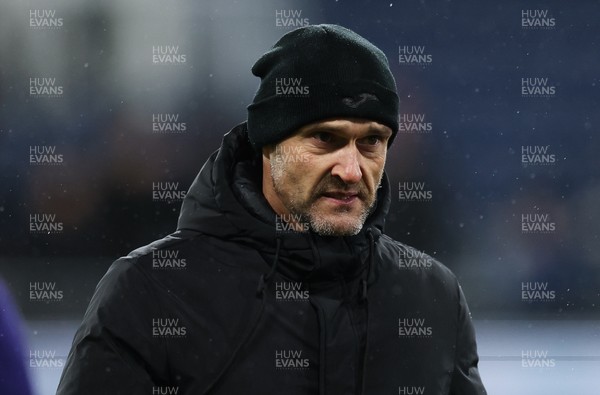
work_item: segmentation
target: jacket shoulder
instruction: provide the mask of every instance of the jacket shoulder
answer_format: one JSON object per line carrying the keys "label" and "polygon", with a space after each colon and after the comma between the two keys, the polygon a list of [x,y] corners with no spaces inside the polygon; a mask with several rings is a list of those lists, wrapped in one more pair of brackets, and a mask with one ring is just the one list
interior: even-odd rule
{"label": "jacket shoulder", "polygon": [[165,237],[161,239],[156,240],[144,246],[139,247],[130,252],[126,257],[136,259],[150,254],[154,251],[174,247],[192,238],[192,236],[187,235],[183,232],[178,231]]}
{"label": "jacket shoulder", "polygon": [[395,256],[398,258],[396,263],[399,269],[406,268],[432,268],[441,273],[438,274],[455,278],[454,273],[449,268],[439,261],[428,254],[418,249],[393,239],[385,234],[380,239],[383,248],[386,248],[390,256]]}
{"label": "jacket shoulder", "polygon": [[381,270],[393,277],[401,278],[442,285],[455,295],[457,295],[459,285],[455,274],[447,267],[436,259],[422,251],[393,239],[386,235],[384,235],[380,238],[383,258]]}

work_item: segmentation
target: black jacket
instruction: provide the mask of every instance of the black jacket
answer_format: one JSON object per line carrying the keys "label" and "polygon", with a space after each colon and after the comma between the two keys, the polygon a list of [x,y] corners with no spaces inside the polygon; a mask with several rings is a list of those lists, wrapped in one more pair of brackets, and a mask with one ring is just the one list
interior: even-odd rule
{"label": "black jacket", "polygon": [[225,136],[221,148],[210,157],[197,176],[183,202],[177,232],[115,261],[98,285],[76,336],[57,393],[61,395],[125,394],[130,395],[175,394],[330,394],[448,394],[465,395],[486,394],[478,373],[475,337],[467,305],[456,279],[448,269],[431,258],[382,234],[384,219],[390,204],[390,192],[386,176],[378,194],[378,205],[359,234],[351,237],[321,237],[311,233],[287,232],[261,194],[261,169],[247,140],[246,126],[242,123]]}

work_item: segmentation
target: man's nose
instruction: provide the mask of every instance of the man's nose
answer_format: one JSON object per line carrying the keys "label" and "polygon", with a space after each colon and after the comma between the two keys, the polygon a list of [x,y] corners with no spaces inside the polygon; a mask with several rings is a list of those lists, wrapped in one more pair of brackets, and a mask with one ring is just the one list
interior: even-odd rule
{"label": "man's nose", "polygon": [[347,184],[354,184],[359,182],[362,178],[362,172],[360,166],[360,159],[361,161],[360,153],[356,147],[348,146],[338,151],[337,160],[332,170],[332,175],[338,177]]}

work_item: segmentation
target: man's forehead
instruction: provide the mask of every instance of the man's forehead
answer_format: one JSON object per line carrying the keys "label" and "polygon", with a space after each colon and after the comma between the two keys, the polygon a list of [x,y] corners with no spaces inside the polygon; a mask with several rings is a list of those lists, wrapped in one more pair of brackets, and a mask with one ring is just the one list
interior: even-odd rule
{"label": "man's forehead", "polygon": [[346,133],[350,134],[360,132],[373,133],[385,135],[392,135],[392,130],[387,126],[372,120],[359,118],[337,118],[335,119],[329,119],[315,122],[305,125],[298,130],[297,134],[307,133],[315,131],[329,131],[337,133]]}

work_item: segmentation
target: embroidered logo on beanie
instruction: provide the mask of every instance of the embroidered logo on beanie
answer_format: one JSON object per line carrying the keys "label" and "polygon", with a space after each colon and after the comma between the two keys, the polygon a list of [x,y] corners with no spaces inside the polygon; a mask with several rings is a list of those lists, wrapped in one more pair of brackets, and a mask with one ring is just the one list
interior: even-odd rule
{"label": "embroidered logo on beanie", "polygon": [[378,101],[378,99],[375,95],[367,93],[362,93],[358,95],[353,97],[346,97],[342,100],[344,104],[352,108],[356,108],[367,101],[368,100],[373,100]]}

